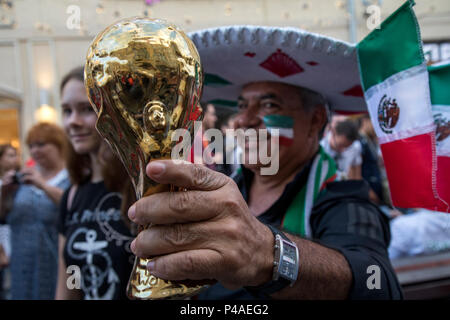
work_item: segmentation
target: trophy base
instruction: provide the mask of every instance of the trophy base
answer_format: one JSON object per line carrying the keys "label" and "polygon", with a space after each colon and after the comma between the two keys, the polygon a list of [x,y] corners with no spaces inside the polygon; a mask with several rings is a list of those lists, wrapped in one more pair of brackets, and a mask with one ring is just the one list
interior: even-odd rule
{"label": "trophy base", "polygon": [[[152,259],[145,259],[136,257],[131,275],[127,287],[127,295],[129,299],[136,300],[142,300],[185,299],[194,296],[218,281],[213,280],[194,280],[172,281],[160,279],[151,274],[147,268],[147,264]],[[186,191],[186,189],[177,187],[170,185],[165,185],[157,184],[148,188],[144,194],[144,197],[161,192],[181,192]],[[139,232],[150,227],[150,225],[138,226],[138,232]]]}
{"label": "trophy base", "polygon": [[136,258],[132,274],[129,280],[127,288],[127,295],[129,299],[136,300],[160,300],[185,299],[194,296],[214,283],[215,281],[206,280],[202,281],[193,280],[173,281],[169,281],[158,278],[151,274],[146,267],[147,263],[152,259],[146,259]]}

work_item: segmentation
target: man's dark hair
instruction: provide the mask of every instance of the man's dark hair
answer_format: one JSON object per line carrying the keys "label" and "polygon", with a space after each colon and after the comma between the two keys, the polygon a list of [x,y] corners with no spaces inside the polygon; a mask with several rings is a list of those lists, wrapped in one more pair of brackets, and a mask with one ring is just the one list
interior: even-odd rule
{"label": "man's dark hair", "polygon": [[362,126],[363,122],[363,120],[367,120],[366,119],[370,120],[370,116],[367,112],[366,114],[363,114],[356,118],[356,124],[358,128],[358,130],[360,130]]}
{"label": "man's dark hair", "polygon": [[323,136],[324,132],[330,117],[328,104],[324,96],[317,92],[303,87],[298,87],[303,107],[305,111],[310,112],[318,106],[323,107],[327,113],[327,118],[325,123],[319,132],[319,141]]}
{"label": "man's dark hair", "polygon": [[353,121],[349,120],[344,120],[336,123],[335,130],[335,134],[338,135],[344,136],[351,142],[352,142],[358,139],[359,135],[358,133],[358,129],[356,125]]}
{"label": "man's dark hair", "polygon": [[326,99],[320,94],[319,93],[309,89],[303,87],[299,87],[300,94],[303,106],[305,110],[310,111],[315,107],[318,105],[323,105],[323,106],[327,105]]}

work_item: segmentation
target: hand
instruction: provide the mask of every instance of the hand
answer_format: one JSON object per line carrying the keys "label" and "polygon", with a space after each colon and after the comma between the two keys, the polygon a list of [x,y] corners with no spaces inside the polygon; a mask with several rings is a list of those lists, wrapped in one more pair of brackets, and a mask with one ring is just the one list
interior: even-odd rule
{"label": "hand", "polygon": [[6,172],[5,172],[2,178],[2,185],[4,186],[9,185],[13,183],[14,183],[14,176],[16,173],[16,171],[14,170],[10,170]]}
{"label": "hand", "polygon": [[40,189],[44,189],[46,182],[45,180],[37,169],[33,167],[29,167],[22,170],[21,172],[23,175],[23,182],[27,184],[32,184],[38,188]]}
{"label": "hand", "polygon": [[390,218],[392,219],[403,215],[403,213],[397,209],[393,208],[395,209],[391,209],[389,213],[390,214]]}
{"label": "hand", "polygon": [[20,185],[14,180],[14,176],[17,172],[14,170],[10,170],[4,174],[2,182],[0,198],[1,199],[0,204],[0,217],[3,219],[7,212],[11,210],[14,197],[16,192]]}
{"label": "hand", "polygon": [[229,289],[234,289],[244,286],[252,286],[259,285],[270,280],[272,272],[274,238],[270,230],[251,215],[247,205],[234,181],[226,176],[202,166],[184,162],[180,164],[170,160],[152,161],[146,168],[147,175],[156,182],[163,184],[170,184],[188,189],[188,191],[157,193],[141,199],[132,206],[128,213],[131,220],[141,225],[153,224],[150,228],[141,231],[131,245],[132,251],[138,256],[144,258],[154,258],[147,267],[153,275],[166,280],[182,280],[186,279],[197,280],[216,279]]}

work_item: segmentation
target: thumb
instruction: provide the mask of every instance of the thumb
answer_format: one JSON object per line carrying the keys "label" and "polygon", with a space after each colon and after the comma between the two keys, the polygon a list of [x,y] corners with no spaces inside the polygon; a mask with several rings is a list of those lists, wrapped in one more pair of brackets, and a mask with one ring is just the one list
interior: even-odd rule
{"label": "thumb", "polygon": [[168,184],[193,190],[199,190],[210,191],[219,189],[229,182],[230,178],[222,174],[209,169],[205,166],[184,161],[176,160],[156,160],[149,163],[146,168],[146,172],[149,177],[156,182],[163,184]]}

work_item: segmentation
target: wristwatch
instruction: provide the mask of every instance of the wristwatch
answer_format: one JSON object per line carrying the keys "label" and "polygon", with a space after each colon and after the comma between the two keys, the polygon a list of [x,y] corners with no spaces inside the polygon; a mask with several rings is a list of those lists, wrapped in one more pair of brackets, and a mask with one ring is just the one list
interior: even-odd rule
{"label": "wristwatch", "polygon": [[267,283],[257,286],[245,287],[245,289],[258,298],[269,298],[270,295],[288,286],[292,286],[297,279],[299,267],[299,254],[297,245],[283,234],[281,231],[270,225],[267,225],[272,232],[275,238],[274,251],[273,274],[272,280]]}

